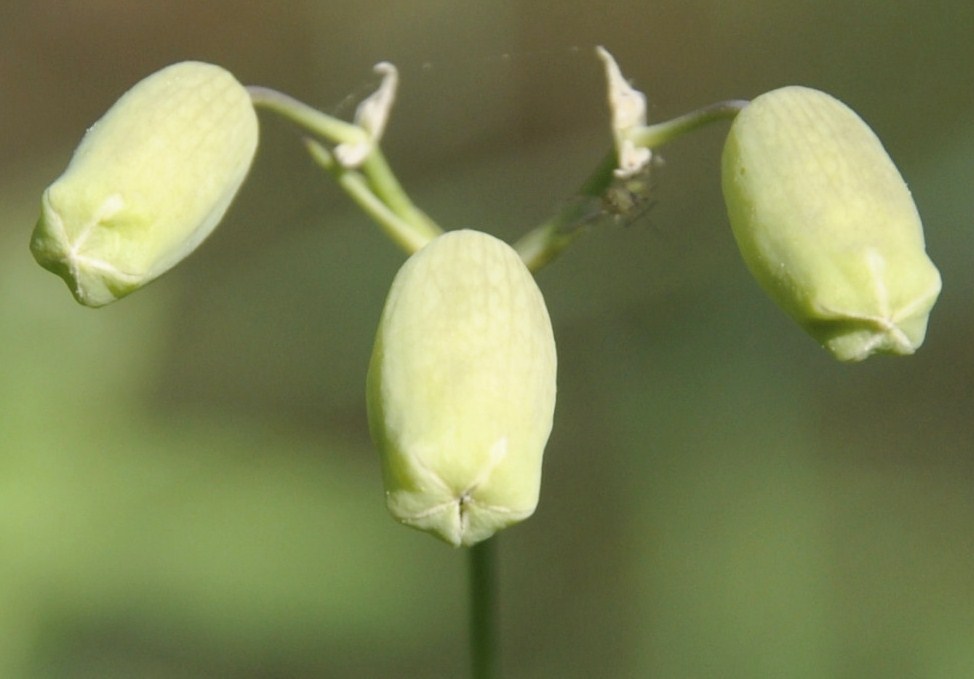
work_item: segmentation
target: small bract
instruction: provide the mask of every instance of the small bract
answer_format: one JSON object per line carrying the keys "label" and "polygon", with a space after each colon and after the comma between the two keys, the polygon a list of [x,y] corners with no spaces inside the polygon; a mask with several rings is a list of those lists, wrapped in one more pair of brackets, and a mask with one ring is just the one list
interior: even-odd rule
{"label": "small bract", "polygon": [[923,342],[929,314],[942,287],[939,273],[926,254],[921,221],[908,188],[878,138],[856,113],[828,94],[793,85],[758,96],[735,119],[723,150],[722,189],[735,237],[748,268],[777,303],[840,361],[859,361],[874,353],[912,354]]}
{"label": "small bract", "polygon": [[476,231],[464,230],[442,234],[409,258],[394,279],[381,319],[368,374],[368,409],[371,434],[381,453],[388,509],[399,522],[430,532],[452,545],[472,545],[533,514],[539,498],[543,451],[551,429],[556,393],[556,350],[550,321],[540,290],[514,249],[496,238]]}
{"label": "small bract", "polygon": [[31,249],[38,263],[62,277],[79,303],[94,307],[105,305],[141,287],[178,263],[207,237],[225,213],[245,177],[255,153],[258,139],[257,119],[247,91],[229,72],[217,66],[198,62],[183,62],[164,68],[136,84],[87,132],[65,172],[43,194],[41,216],[32,236]]}

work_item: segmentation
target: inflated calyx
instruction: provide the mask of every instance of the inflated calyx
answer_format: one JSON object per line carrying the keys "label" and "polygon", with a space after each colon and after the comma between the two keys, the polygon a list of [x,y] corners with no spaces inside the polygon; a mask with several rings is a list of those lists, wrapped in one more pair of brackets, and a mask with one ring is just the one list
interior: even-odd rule
{"label": "inflated calyx", "polygon": [[828,94],[802,87],[785,87],[757,97],[735,118],[723,151],[722,185],[731,225],[745,263],[773,299],[840,361],[859,361],[874,353],[912,354],[924,341],[929,313],[942,287],[939,273],[926,254],[921,222],[909,189],[877,137],[856,113]]}
{"label": "inflated calyx", "polygon": [[442,234],[409,258],[394,279],[381,318],[369,370],[367,391],[370,431],[381,454],[388,509],[399,522],[430,532],[452,545],[472,545],[531,515],[538,504],[543,453],[552,425],[556,387],[556,355],[551,323],[539,288],[515,251],[497,238],[476,231],[464,230]]}

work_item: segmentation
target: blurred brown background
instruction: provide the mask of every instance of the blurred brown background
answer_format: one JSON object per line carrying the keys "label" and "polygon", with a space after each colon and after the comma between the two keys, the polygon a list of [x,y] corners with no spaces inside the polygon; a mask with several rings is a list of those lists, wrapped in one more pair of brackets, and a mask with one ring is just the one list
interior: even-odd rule
{"label": "blurred brown background", "polygon": [[783,84],[813,85],[845,100],[875,128],[911,186],[945,285],[924,346],[915,357],[839,366],[809,340],[757,289],[737,255],[721,202],[718,158],[726,126],[719,125],[667,147],[648,215],[625,227],[608,225],[589,235],[539,276],[559,338],[559,403],[539,512],[500,536],[504,668],[506,677],[954,678],[974,676],[974,92],[974,5],[967,0],[802,0],[589,2],[164,2],[6,0],[0,11],[0,677],[442,677],[465,676],[465,555],[388,519],[364,417],[364,373],[385,291],[403,258],[306,157],[294,129],[263,115],[261,150],[241,195],[214,236],[176,271],[132,297],[97,312],[75,306],[62,282],[33,264],[27,245],[42,190],[62,170],[85,129],[132,83],[170,62],[194,58],[222,64],[245,83],[270,85],[345,118],[376,83],[371,65],[389,59],[401,69],[401,92],[383,146],[415,201],[448,228],[476,227],[511,240],[558,208],[609,148],[603,78],[592,48],[605,44],[651,102],[651,118],[664,119],[722,98],[749,97]]}

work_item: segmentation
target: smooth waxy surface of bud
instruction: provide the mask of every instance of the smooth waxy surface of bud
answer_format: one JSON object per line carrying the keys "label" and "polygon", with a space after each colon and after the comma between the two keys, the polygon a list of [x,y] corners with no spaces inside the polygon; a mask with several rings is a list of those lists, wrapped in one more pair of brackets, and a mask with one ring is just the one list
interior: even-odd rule
{"label": "smooth waxy surface of bud", "polygon": [[825,93],[802,87],[787,87],[756,97],[735,119],[723,150],[722,188],[734,234],[747,265],[774,300],[839,360],[859,361],[874,353],[912,354],[923,342],[929,313],[941,289],[940,275],[926,254],[921,221],[908,188],[876,135],[851,109]]}
{"label": "smooth waxy surface of bud", "polygon": [[247,91],[224,68],[204,63],[184,61],[152,74],[134,86],[87,132],[65,172],[43,193],[42,213],[31,240],[31,249],[38,262],[64,279],[79,303],[95,307],[105,305],[141,287],[172,267],[196,248],[221,219],[245,177],[255,153],[258,139],[257,119]]}
{"label": "smooth waxy surface of bud", "polygon": [[551,323],[539,288],[516,252],[497,238],[475,231],[451,231],[433,240],[405,263],[393,282],[380,322],[368,376],[368,408],[371,434],[381,453],[388,508],[398,521],[429,532],[454,545],[472,545],[533,514],[539,498],[543,451],[552,426],[556,387],[556,353]]}

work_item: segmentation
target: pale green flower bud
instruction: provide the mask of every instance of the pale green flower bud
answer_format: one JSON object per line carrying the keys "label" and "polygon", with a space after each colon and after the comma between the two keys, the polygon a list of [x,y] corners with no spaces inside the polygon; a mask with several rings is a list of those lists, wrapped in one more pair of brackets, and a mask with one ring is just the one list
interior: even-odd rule
{"label": "pale green flower bud", "polygon": [[79,303],[94,307],[105,305],[141,287],[181,261],[209,235],[224,214],[245,177],[255,153],[258,139],[257,119],[247,91],[224,68],[199,62],[182,62],[156,72],[129,89],[86,134],[65,172],[43,193],[41,217],[32,235],[31,250],[39,263],[64,279]]}
{"label": "pale green flower bud", "polygon": [[757,97],[736,117],[723,151],[723,190],[734,234],[748,267],[774,300],[839,360],[859,361],[874,353],[912,354],[923,342],[929,313],[942,287],[939,273],[926,254],[920,218],[908,188],[876,135],[853,111],[829,95],[803,87],[785,87]]}
{"label": "pale green flower bud", "polygon": [[410,257],[395,277],[382,315],[368,375],[368,411],[372,436],[381,453],[388,508],[398,521],[429,532],[454,545],[473,545],[501,529],[531,516],[539,498],[543,452],[552,424],[556,387],[556,355],[551,323],[539,288],[515,251],[497,238],[472,230],[447,232]]}

